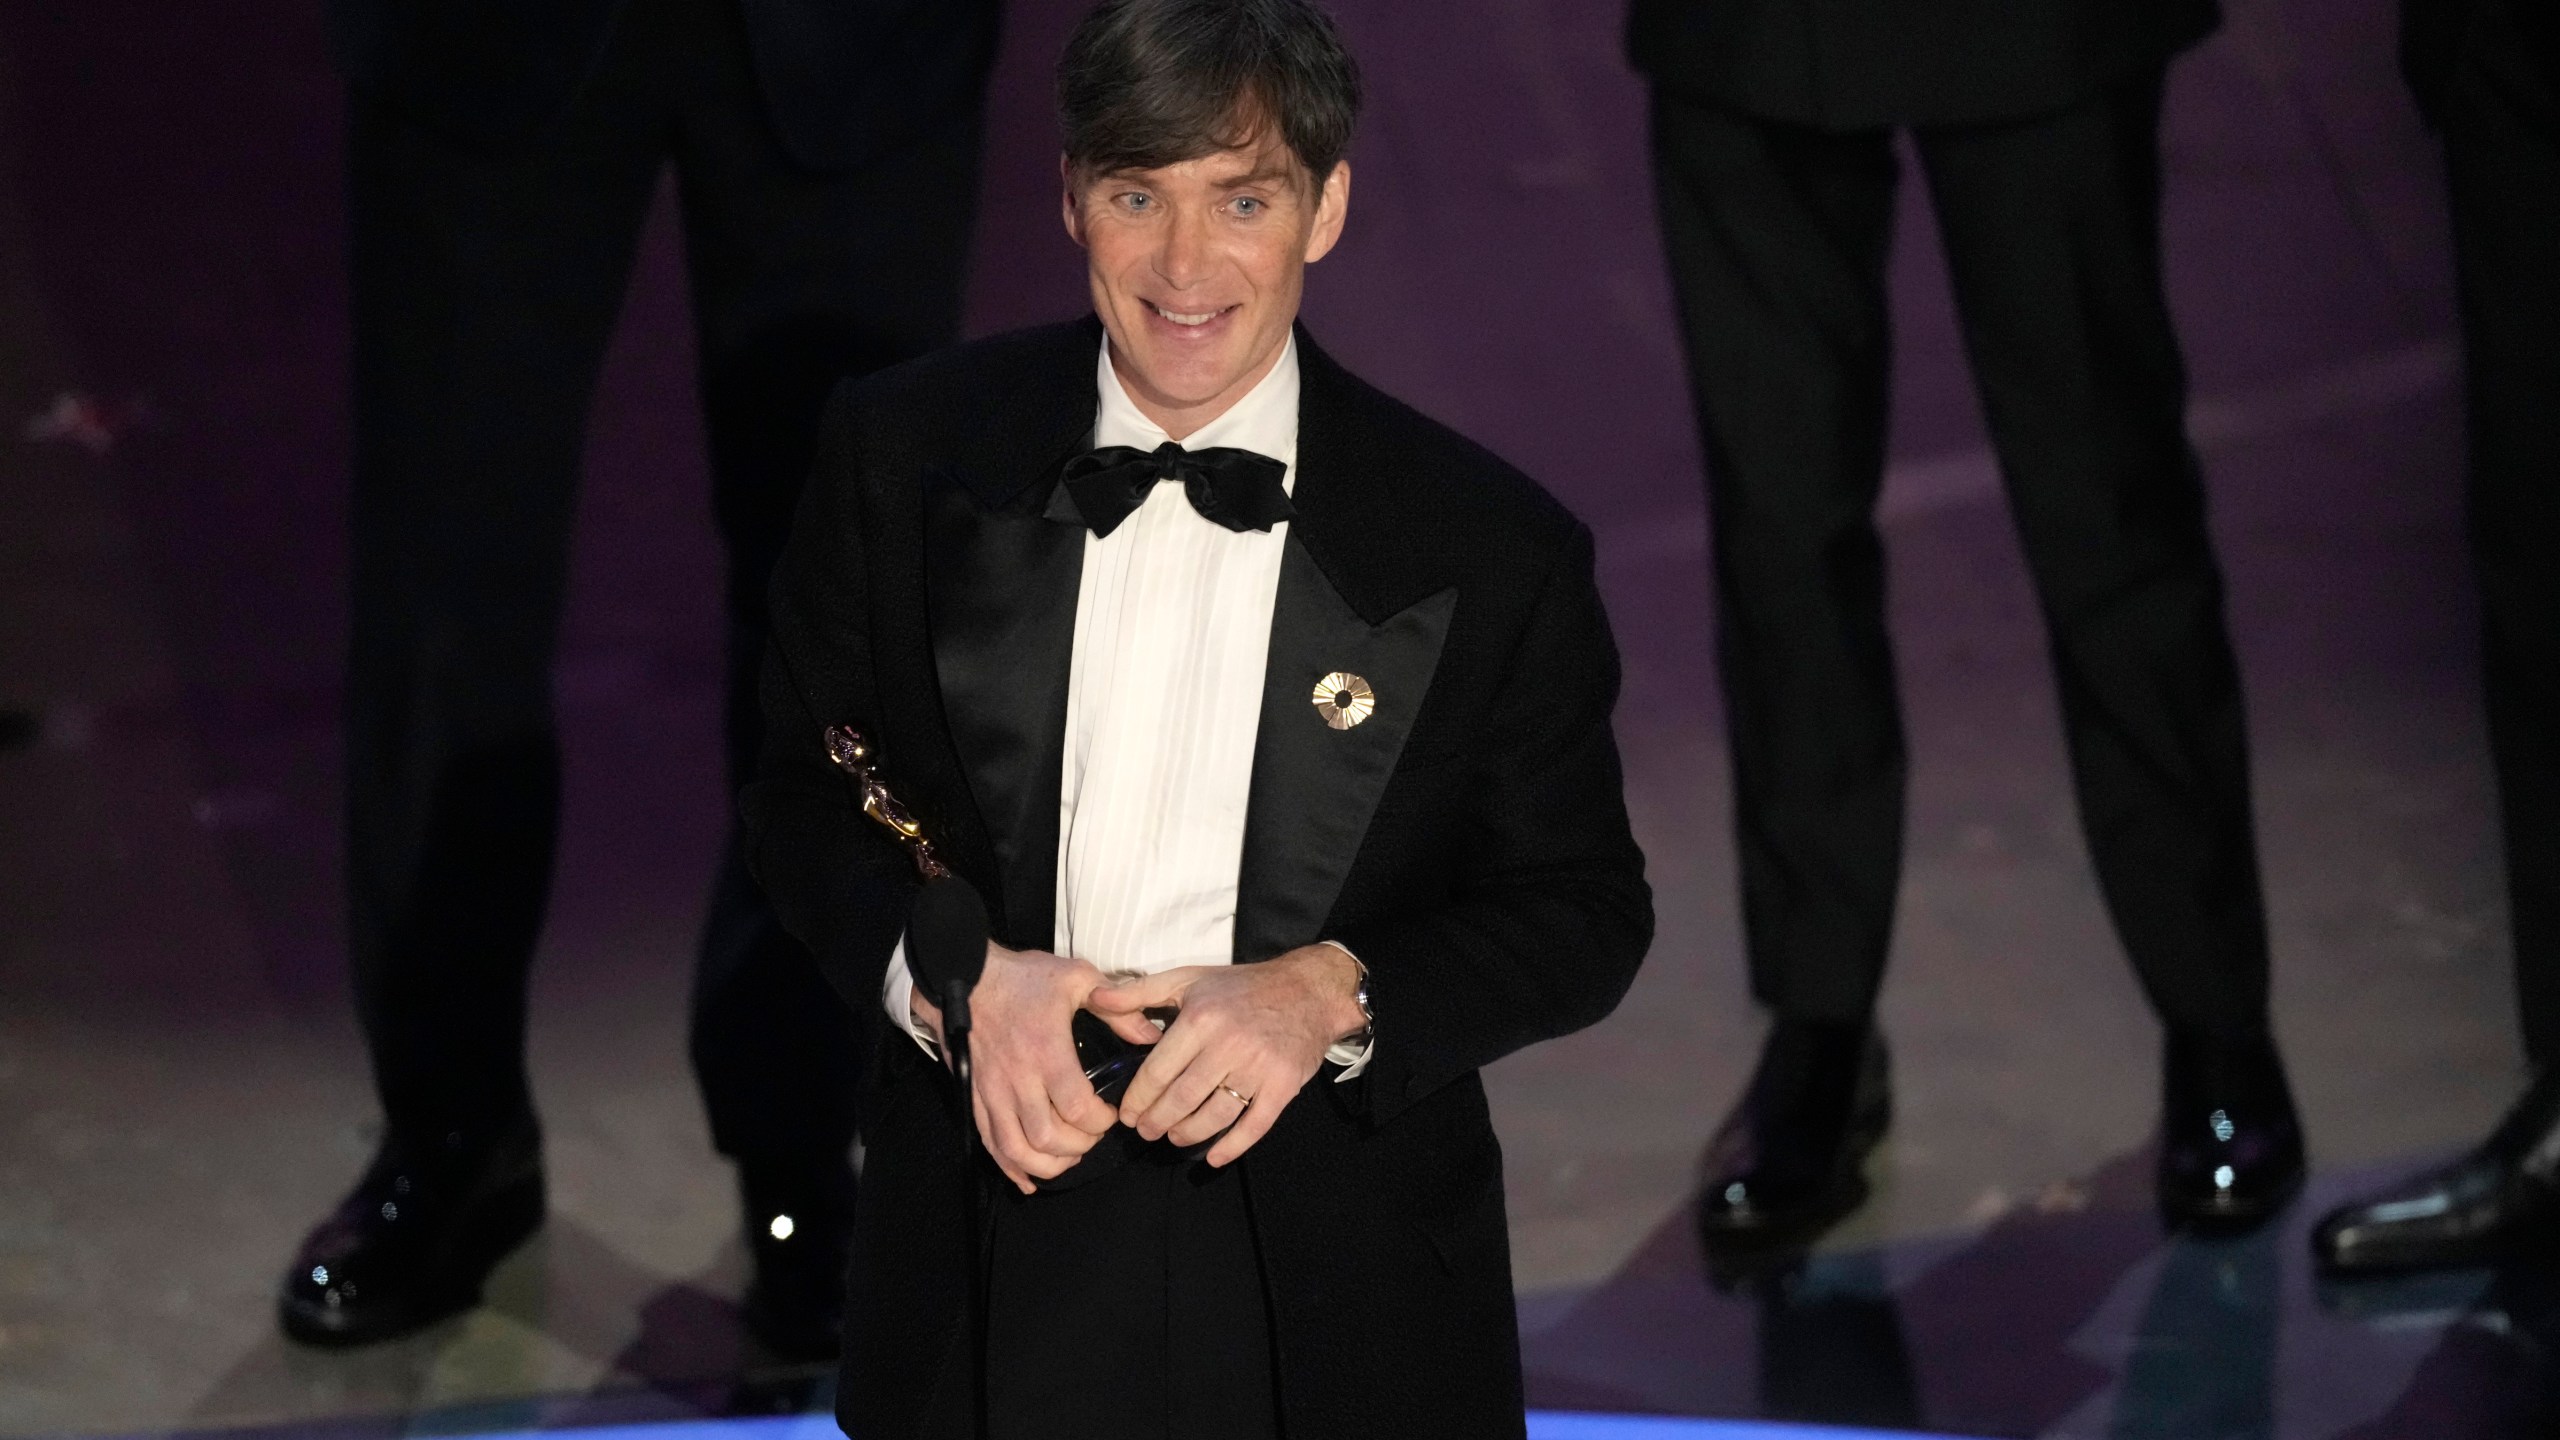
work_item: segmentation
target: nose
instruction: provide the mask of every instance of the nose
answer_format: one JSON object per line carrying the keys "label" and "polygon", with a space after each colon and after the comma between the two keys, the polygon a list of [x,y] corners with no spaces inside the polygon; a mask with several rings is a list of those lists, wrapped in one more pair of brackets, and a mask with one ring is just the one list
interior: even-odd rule
{"label": "nose", "polygon": [[1211,243],[1210,218],[1206,213],[1194,212],[1174,216],[1173,223],[1165,227],[1154,261],[1154,267],[1159,277],[1177,289],[1188,288],[1208,275]]}

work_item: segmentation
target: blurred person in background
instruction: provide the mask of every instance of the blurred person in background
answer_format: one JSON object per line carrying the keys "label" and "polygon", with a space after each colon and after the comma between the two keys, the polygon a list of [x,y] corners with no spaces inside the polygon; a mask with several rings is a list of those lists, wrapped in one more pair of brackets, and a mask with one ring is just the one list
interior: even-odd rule
{"label": "blurred person in background", "polygon": [[2524,1046],[2535,1079],[2485,1142],[2453,1163],[2330,1213],[2313,1233],[2314,1252],[2333,1271],[2354,1272],[2492,1261],[2560,1239],[2560,577],[2552,558],[2560,552],[2560,7],[2547,0],[2403,0],[2402,60],[2413,94],[2444,145],[2467,380],[2469,528],[2482,605],[2485,706],[2502,816],[2513,953]]}
{"label": "blurred person in background", "polygon": [[[947,342],[958,323],[996,0],[335,0],[329,13],[349,98],[354,359],[353,628],[347,703],[349,925],[357,998],[385,1122],[379,1153],[343,1204],[311,1233],[283,1283],[283,1328],[311,1344],[357,1345],[405,1333],[476,1303],[486,1272],[542,1221],[546,1195],[524,1052],[528,965],[546,907],[561,787],[551,679],[587,410],[659,177],[672,164],[684,235],[717,526],[727,552],[727,763],[733,791],[753,765],[766,591],[832,384]],[[794,1359],[833,1355],[840,1321],[860,1032],[746,876],[733,839],[711,886],[689,1036],[717,1147],[737,1165],[753,1269],[745,1315],[767,1346]]]}
{"label": "blurred person in background", "polygon": [[2214,0],[1952,0],[1928,6],[1828,5],[1811,0],[1634,0],[1629,55],[1650,80],[1659,205],[1707,463],[1746,939],[1753,990],[1774,1020],[1750,1087],[1711,1145],[1699,1222],[1707,1238],[1744,1244],[1816,1233],[1863,1200],[1862,1161],[1889,1123],[1885,1054],[1873,1020],[1899,880],[1907,763],[1884,611],[1886,563],[1874,516],[1885,467],[1890,339],[1886,274],[1899,173],[1896,132],[1908,132],[1934,205],[1968,356],[2046,624],[2084,827],[2108,912],[2165,1031],[2158,1203],[2172,1224],[2252,1225],[2281,1207],[2302,1177],[2302,1138],[2268,1020],[2268,944],[2253,837],[2240,682],[2226,630],[2198,460],[2182,427],[2187,384],[2160,277],[2158,130],[2166,65],[2216,26]]}

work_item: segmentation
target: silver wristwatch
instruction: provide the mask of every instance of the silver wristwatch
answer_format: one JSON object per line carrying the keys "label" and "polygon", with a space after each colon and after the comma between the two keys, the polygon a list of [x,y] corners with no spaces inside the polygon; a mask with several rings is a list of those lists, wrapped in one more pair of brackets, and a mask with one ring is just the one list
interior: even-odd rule
{"label": "silver wristwatch", "polygon": [[1357,974],[1353,999],[1363,1018],[1362,1027],[1357,1031],[1339,1038],[1335,1043],[1342,1044],[1364,1042],[1374,1039],[1375,1030],[1374,1015],[1370,995],[1370,972],[1364,961],[1348,948],[1337,941],[1327,940],[1322,942],[1338,950],[1353,961]]}

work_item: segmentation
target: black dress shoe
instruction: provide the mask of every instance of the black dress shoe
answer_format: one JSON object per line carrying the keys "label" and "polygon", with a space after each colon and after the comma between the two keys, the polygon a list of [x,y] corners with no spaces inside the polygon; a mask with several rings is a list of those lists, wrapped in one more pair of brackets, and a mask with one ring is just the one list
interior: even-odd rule
{"label": "black dress shoe", "polygon": [[2311,1242],[2318,1260],[2335,1273],[2485,1264],[2514,1257],[2536,1246],[2550,1247],[2560,1223],[2560,1070],[2540,1075],[2483,1144],[2455,1162],[2330,1213],[2317,1225]]}
{"label": "black dress shoe", "polygon": [[2163,1112],[2158,1170],[2158,1200],[2164,1221],[2173,1227],[2227,1232],[2252,1228],[2282,1209],[2300,1187],[2304,1174],[2303,1140],[2280,1058],[2270,1037],[2220,1041],[2172,1032],[2164,1046]]}
{"label": "black dress shoe", "polygon": [[404,1335],[477,1305],[487,1274],[541,1224],[546,1206],[537,1132],[529,1119],[493,1135],[455,1132],[428,1142],[389,1136],[350,1196],[306,1238],[283,1287],[279,1316],[286,1335],[308,1344],[333,1347],[364,1345]]}
{"label": "black dress shoe", "polygon": [[1867,1196],[1862,1164],[1890,1125],[1888,1059],[1880,1036],[1872,1027],[1781,1019],[1772,1028],[1750,1086],[1710,1143],[1697,1219],[1707,1243],[1800,1241],[1810,1238],[1856,1209]]}
{"label": "black dress shoe", "polygon": [[752,1273],[742,1309],[750,1333],[777,1358],[793,1361],[833,1361],[840,1353],[853,1213],[854,1180],[846,1161],[838,1157],[824,1164],[741,1162],[740,1172]]}

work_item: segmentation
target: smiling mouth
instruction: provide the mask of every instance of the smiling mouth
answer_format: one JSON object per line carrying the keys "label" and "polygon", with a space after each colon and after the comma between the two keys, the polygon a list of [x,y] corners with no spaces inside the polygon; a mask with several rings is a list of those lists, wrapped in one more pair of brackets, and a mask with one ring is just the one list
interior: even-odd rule
{"label": "smiling mouth", "polygon": [[1205,326],[1240,307],[1232,305],[1199,312],[1177,312],[1149,300],[1148,307],[1161,318],[1172,324],[1187,328],[1197,328]]}

